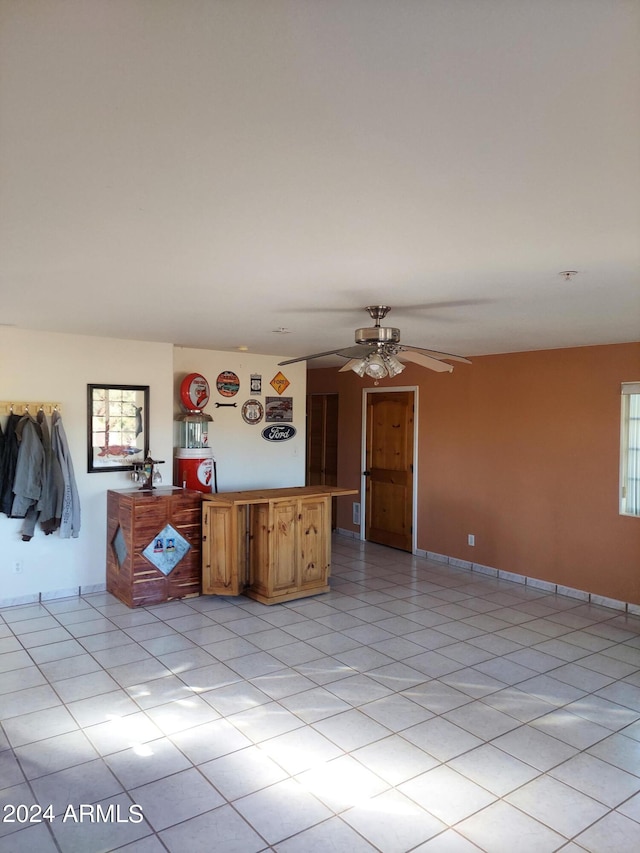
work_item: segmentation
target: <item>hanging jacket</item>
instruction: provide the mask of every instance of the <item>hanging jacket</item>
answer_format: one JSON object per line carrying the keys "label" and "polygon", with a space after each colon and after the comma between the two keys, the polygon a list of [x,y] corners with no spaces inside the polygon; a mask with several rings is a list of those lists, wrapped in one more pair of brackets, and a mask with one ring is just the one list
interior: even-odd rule
{"label": "hanging jacket", "polygon": [[13,486],[18,453],[18,441],[15,430],[22,416],[17,414],[10,413],[5,430],[3,451],[0,461],[0,511],[10,517],[13,503]]}
{"label": "hanging jacket", "polygon": [[0,426],[0,506],[1,504],[2,482],[2,468],[4,456],[5,442],[5,435],[1,425]]}
{"label": "hanging jacket", "polygon": [[15,518],[24,518],[30,507],[35,506],[41,497],[44,477],[45,454],[42,442],[42,431],[40,426],[33,417],[27,414],[22,417],[18,423],[15,431],[18,442],[18,452],[13,485],[14,498],[12,504],[11,516]]}
{"label": "hanging jacket", "polygon": [[55,410],[52,416],[52,450],[60,465],[64,485],[60,529],[60,538],[77,538],[80,530],[80,504],[71,457],[60,413]]}
{"label": "hanging jacket", "polygon": [[[40,431],[43,450],[42,483],[39,500],[31,502],[26,511],[21,531],[23,541],[30,541],[33,537],[38,520],[44,533],[48,535],[58,529],[61,519],[64,484],[59,463],[52,450],[49,430],[44,412],[40,411],[37,416],[37,423]],[[19,514],[15,511],[17,496],[14,500],[14,516]],[[20,455],[23,451],[19,449],[18,467],[20,467]]]}
{"label": "hanging jacket", "polygon": [[43,434],[42,439],[45,455],[45,474],[42,493],[37,509],[40,526],[45,534],[49,535],[60,527],[64,492],[64,482],[60,464],[52,449],[51,437],[44,414],[40,412],[37,419],[41,424]]}

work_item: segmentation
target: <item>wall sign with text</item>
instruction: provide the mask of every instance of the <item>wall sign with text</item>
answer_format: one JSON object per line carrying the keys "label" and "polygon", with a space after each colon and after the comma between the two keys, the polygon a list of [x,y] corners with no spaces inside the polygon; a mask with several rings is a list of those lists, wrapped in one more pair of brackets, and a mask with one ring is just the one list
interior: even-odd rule
{"label": "wall sign with text", "polygon": [[279,371],[273,378],[270,383],[276,392],[281,395],[289,387],[290,383],[288,379]]}
{"label": "wall sign with text", "polygon": [[232,371],[223,371],[218,376],[216,380],[216,388],[221,395],[225,397],[230,397],[234,396],[238,393],[240,386],[240,381],[237,375]]}
{"label": "wall sign with text", "polygon": [[262,437],[267,441],[276,443],[286,441],[292,438],[296,435],[296,429],[293,425],[287,424],[274,425],[265,427],[262,431]]}

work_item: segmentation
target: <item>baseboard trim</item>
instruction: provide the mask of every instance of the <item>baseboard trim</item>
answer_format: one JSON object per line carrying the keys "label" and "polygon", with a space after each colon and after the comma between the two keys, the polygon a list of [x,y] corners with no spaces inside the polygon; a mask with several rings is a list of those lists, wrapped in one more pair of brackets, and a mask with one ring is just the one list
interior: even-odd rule
{"label": "baseboard trim", "polygon": [[106,583],[102,583],[67,589],[52,590],[4,599],[0,599],[0,608],[19,606],[23,606],[83,596],[106,591]]}
{"label": "baseboard trim", "polygon": [[560,584],[512,572],[497,569],[492,567],[463,560],[434,552],[417,549],[415,555],[434,562],[444,563],[460,569],[474,572],[507,581],[522,584],[554,594],[570,597],[595,605],[605,607],[631,615],[640,616],[640,604],[626,602]]}
{"label": "baseboard trim", "polygon": [[340,528],[336,528],[333,532],[344,537],[353,539],[360,540],[360,533],[356,531],[353,531]]}

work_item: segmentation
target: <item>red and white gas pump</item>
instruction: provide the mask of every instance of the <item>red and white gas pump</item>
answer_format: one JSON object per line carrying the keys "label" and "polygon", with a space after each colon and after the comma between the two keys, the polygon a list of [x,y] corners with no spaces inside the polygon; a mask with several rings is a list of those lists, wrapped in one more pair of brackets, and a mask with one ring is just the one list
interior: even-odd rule
{"label": "red and white gas pump", "polygon": [[184,378],[180,387],[180,402],[185,412],[177,417],[179,424],[179,446],[176,453],[175,464],[175,484],[181,487],[208,493],[217,491],[216,463],[209,445],[208,424],[214,419],[203,411],[209,400],[210,395],[208,382],[201,374],[191,373]]}

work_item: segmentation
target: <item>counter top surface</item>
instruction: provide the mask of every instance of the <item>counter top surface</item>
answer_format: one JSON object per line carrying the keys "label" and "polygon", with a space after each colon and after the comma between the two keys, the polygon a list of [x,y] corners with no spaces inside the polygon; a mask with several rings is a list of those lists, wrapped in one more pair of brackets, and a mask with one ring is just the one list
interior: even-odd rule
{"label": "counter top surface", "polygon": [[337,497],[343,495],[351,495],[360,493],[357,489],[342,488],[337,486],[305,486],[241,491],[215,493],[203,495],[203,500],[219,505],[237,505],[263,503],[280,499],[284,500],[299,497],[313,497],[324,496]]}
{"label": "counter top surface", "polygon": [[122,489],[111,489],[107,491],[118,495],[136,497],[153,497],[162,498],[180,493],[187,495],[198,496],[202,493],[198,491],[175,486],[165,485],[156,486],[152,489],[144,489],[140,487],[133,487]]}

